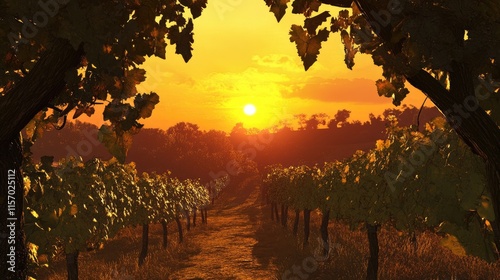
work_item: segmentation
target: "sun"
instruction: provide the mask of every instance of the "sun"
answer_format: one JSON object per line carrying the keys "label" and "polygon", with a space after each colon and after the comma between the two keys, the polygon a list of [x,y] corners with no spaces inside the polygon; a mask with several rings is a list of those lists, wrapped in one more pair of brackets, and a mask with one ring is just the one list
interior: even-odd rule
{"label": "sun", "polygon": [[244,106],[243,110],[245,114],[249,116],[253,116],[256,112],[256,107],[252,104],[248,104]]}

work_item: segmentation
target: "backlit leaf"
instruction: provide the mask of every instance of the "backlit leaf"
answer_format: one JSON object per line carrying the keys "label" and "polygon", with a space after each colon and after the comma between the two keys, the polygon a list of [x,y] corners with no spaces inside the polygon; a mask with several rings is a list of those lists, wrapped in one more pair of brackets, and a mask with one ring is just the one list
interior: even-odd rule
{"label": "backlit leaf", "polygon": [[188,62],[192,56],[192,46],[191,46],[194,41],[193,36],[193,23],[191,19],[189,19],[189,21],[187,25],[182,30],[179,34],[178,41],[176,41],[176,54],[181,54],[185,62]]}
{"label": "backlit leaf", "polygon": [[130,148],[132,144],[132,134],[127,131],[123,131],[119,136],[109,125],[102,125],[98,133],[98,138],[100,142],[102,142],[111,154],[118,159],[118,161],[122,163],[125,162],[126,157],[127,153]]}
{"label": "backlit leaf", "polygon": [[266,4],[266,5],[270,7],[270,12],[272,12],[275,16],[278,22],[280,21],[285,14],[286,13],[287,5],[287,3],[291,0],[265,0]]}
{"label": "backlit leaf", "polygon": [[317,0],[295,0],[292,5],[293,9],[292,8],[292,13],[298,14],[302,14],[307,17],[311,16],[312,12],[316,12],[318,11],[321,4],[321,2]]}
{"label": "backlit leaf", "polygon": [[77,204],[72,204],[70,210],[70,215],[76,215],[78,212],[78,208]]}
{"label": "backlit leaf", "polygon": [[354,43],[348,32],[346,30],[342,30],[341,33],[341,38],[343,45],[344,43],[345,58],[345,62],[347,67],[352,70],[353,67],[355,63],[354,64],[354,59],[356,52],[357,54],[357,50],[354,46]]}
{"label": "backlit leaf", "polygon": [[296,25],[292,25],[290,33],[290,41],[296,43],[298,54],[303,62],[305,70],[309,69],[316,60],[321,48],[321,43],[327,40],[329,32],[326,28],[319,31],[317,35],[311,35],[305,30],[300,26]]}
{"label": "backlit leaf", "polygon": [[134,101],[134,105],[139,112],[139,116],[142,118],[147,118],[151,116],[152,112],[155,107],[155,105],[159,103],[159,96],[155,93],[152,93],[148,94],[140,94],[136,96]]}
{"label": "backlit leaf", "polygon": [[311,18],[309,18],[305,19],[304,24],[304,26],[309,34],[316,34],[316,29],[324,22],[330,17],[330,13],[327,11],[324,12]]}

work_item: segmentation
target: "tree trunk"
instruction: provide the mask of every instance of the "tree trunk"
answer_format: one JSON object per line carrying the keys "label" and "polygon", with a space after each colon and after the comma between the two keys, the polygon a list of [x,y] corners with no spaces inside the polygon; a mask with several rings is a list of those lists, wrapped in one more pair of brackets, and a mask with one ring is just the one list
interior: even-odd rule
{"label": "tree trunk", "polygon": [[[0,172],[1,192],[0,197],[9,198],[8,173],[16,174],[13,199],[4,199],[0,200],[0,255],[0,275],[4,275],[5,279],[27,279],[27,254],[25,246],[23,206],[24,185],[20,169],[22,158],[22,148],[19,136],[21,131],[35,115],[49,104],[63,89],[65,85],[64,79],[66,71],[78,65],[83,52],[81,47],[78,51],[74,50],[67,40],[57,39],[49,49],[43,53],[31,71],[10,90],[0,97],[0,124],[1,128],[0,135]],[[8,201],[15,201],[15,209],[12,216],[8,206]],[[12,224],[12,231],[7,227]],[[10,250],[13,245],[15,250]],[[8,239],[11,235],[14,239]]]}
{"label": "tree trunk", "polygon": [[179,235],[179,243],[182,243],[183,241],[183,236],[182,225],[180,220],[179,217],[176,217],[175,220],[178,227]]}
{"label": "tree trunk", "polygon": [[493,207],[495,215],[495,220],[490,222],[493,230],[494,236],[494,240],[496,248],[496,258],[499,259],[500,257],[500,224],[498,221],[500,218],[500,191],[494,188],[500,185],[500,175],[499,170],[495,168],[495,166],[487,162],[488,180],[488,184],[491,190],[490,191],[493,203]]}
{"label": "tree trunk", "polygon": [[322,241],[323,255],[326,256],[329,254],[329,249],[328,230],[328,225],[329,221],[330,209],[326,210],[328,211],[323,211],[322,221],[320,231],[321,231]]}
{"label": "tree trunk", "polygon": [[168,225],[165,219],[164,219],[161,221],[163,233],[163,248],[165,248],[166,250],[168,243]]}
{"label": "tree trunk", "polygon": [[79,251],[74,251],[76,252],[66,254],[66,258],[67,272],[68,276],[67,279],[70,280],[78,280],[78,259]]}
{"label": "tree trunk", "polygon": [[300,216],[300,210],[295,210],[295,217],[294,221],[293,232],[294,236],[296,236],[298,231],[299,220]]}
{"label": "tree trunk", "polygon": [[25,243],[23,206],[24,198],[24,182],[20,168],[23,160],[20,135],[18,133],[16,138],[8,144],[0,145],[0,180],[1,184],[0,215],[0,260],[1,266],[0,275],[4,275],[4,279],[27,279],[27,252]]}
{"label": "tree trunk", "polygon": [[275,220],[274,213],[274,203],[271,203],[271,208],[270,206],[271,212],[271,220],[274,221]]}
{"label": "tree trunk", "polygon": [[194,207],[193,214],[193,227],[197,226],[196,225],[197,211],[196,207],[195,209]]}
{"label": "tree trunk", "polygon": [[274,203],[274,210],[277,224],[278,222],[279,224],[280,218],[279,220],[279,215],[278,210],[279,212],[278,208],[278,204],[276,203]]}
{"label": "tree trunk", "polygon": [[304,247],[308,245],[308,241],[310,232],[310,216],[311,210],[307,209],[305,209],[304,212],[304,241],[303,243]]}
{"label": "tree trunk", "polygon": [[[426,71],[422,70],[417,71],[414,75],[407,76],[407,80],[414,86],[426,94],[429,98],[447,118],[451,125],[460,137],[471,149],[475,153],[482,157],[485,161],[487,169],[487,188],[491,196],[495,217],[500,217],[500,129],[490,116],[479,106],[473,110],[463,109],[468,107],[471,108],[470,102],[477,102],[470,72],[464,65],[456,63],[454,66],[454,72],[450,77],[450,92],[446,89]],[[500,229],[497,225],[493,230],[497,249],[500,249]]]}
{"label": "tree trunk", "polygon": [[205,224],[205,219],[204,210],[202,207],[201,212],[201,216],[202,224]]}
{"label": "tree trunk", "polygon": [[284,223],[284,215],[285,217],[284,212],[284,208],[285,208],[284,204],[282,204],[280,209],[281,213],[281,219],[278,221],[283,225]]}
{"label": "tree trunk", "polygon": [[378,257],[379,249],[378,238],[377,234],[378,226],[376,225],[371,225],[367,223],[366,225],[369,244],[370,257],[368,263],[367,271],[367,275],[366,279],[369,280],[376,280],[378,276],[378,264],[379,260]]}
{"label": "tree trunk", "polygon": [[410,239],[413,249],[414,253],[417,253],[418,249],[417,235],[415,231],[414,231],[412,232],[411,233]]}
{"label": "tree trunk", "polygon": [[35,65],[28,74],[21,80],[17,82],[16,86],[0,97],[0,124],[2,128],[0,135],[0,143],[10,143],[37,113],[46,108],[53,99],[62,92],[65,86],[65,75],[68,70],[77,66],[80,62],[83,51],[82,47],[76,52],[66,39],[56,39],[48,50],[43,53]]}
{"label": "tree trunk", "polygon": [[206,225],[207,223],[207,218],[208,210],[206,209],[204,209],[205,216],[204,214],[205,222]]}
{"label": "tree trunk", "polygon": [[145,223],[142,226],[143,230],[142,239],[142,246],[141,251],[139,255],[139,261],[138,259],[139,266],[143,266],[141,265],[143,264],[148,252],[148,238],[149,228],[149,224]]}
{"label": "tree trunk", "polygon": [[282,212],[281,215],[281,222],[283,227],[286,227],[287,226],[288,214],[288,206],[284,205],[282,205],[281,212]]}

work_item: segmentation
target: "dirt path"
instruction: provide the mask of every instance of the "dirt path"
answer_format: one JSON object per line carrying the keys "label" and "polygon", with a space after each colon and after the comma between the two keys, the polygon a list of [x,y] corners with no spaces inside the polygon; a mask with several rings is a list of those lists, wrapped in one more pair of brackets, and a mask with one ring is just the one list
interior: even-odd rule
{"label": "dirt path", "polygon": [[245,181],[236,189],[229,190],[223,194],[209,214],[208,224],[205,229],[197,231],[196,235],[191,237],[201,249],[199,253],[188,258],[184,267],[172,274],[168,279],[182,279],[201,280],[216,279],[220,280],[229,279],[278,279],[278,269],[273,261],[276,256],[275,237],[267,236],[263,233],[265,225],[261,224],[264,208],[261,204],[258,187],[250,179]]}

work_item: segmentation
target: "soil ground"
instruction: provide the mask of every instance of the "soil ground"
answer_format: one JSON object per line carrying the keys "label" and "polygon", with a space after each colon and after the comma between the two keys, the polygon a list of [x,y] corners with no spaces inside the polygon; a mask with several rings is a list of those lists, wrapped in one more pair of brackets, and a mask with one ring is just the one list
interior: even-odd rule
{"label": "soil ground", "polygon": [[197,241],[200,249],[199,253],[190,257],[184,267],[174,272],[169,279],[219,279],[223,280],[236,279],[276,279],[277,271],[275,260],[280,250],[277,246],[275,236],[262,234],[263,230],[263,210],[257,186],[251,182],[245,182],[239,188],[228,193],[224,193],[221,200],[211,212],[212,217],[208,217],[211,226],[200,232],[192,239]]}

